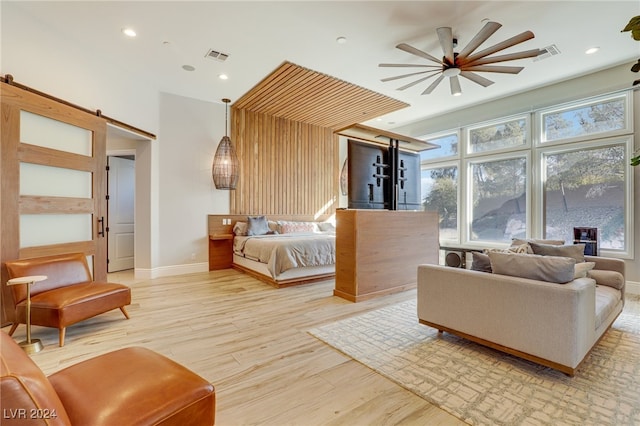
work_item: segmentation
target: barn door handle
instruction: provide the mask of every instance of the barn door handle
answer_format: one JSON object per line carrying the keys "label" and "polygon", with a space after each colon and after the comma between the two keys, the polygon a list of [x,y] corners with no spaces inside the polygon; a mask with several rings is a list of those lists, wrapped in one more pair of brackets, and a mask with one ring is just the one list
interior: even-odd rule
{"label": "barn door handle", "polygon": [[98,221],[99,227],[98,236],[102,236],[103,237],[105,236],[104,227],[104,217],[101,217]]}

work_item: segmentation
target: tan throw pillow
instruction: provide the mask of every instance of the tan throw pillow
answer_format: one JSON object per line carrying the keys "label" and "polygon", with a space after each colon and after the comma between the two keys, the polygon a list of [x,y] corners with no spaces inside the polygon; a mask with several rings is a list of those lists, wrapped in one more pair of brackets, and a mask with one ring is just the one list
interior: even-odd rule
{"label": "tan throw pillow", "polygon": [[540,244],[559,245],[564,245],[564,240],[554,240],[548,239],[550,240],[540,239],[523,239],[513,238],[511,245],[512,247],[526,245],[527,250],[526,252],[530,254],[534,254],[529,244],[531,242]]}
{"label": "tan throw pillow", "polygon": [[542,256],[527,254],[510,254],[493,252],[488,254],[491,263],[492,273],[525,278],[543,281],[562,284],[572,281],[574,276],[574,271],[575,259],[566,257],[548,256]]}
{"label": "tan throw pillow", "polygon": [[574,274],[574,278],[582,278],[587,277],[587,273],[595,267],[595,262],[582,262],[580,263],[576,263],[575,266]]}
{"label": "tan throw pillow", "polygon": [[554,256],[569,257],[574,259],[578,262],[584,262],[584,252],[585,244],[564,245],[560,246],[555,245],[541,244],[531,242],[530,245],[534,254],[545,256]]}
{"label": "tan throw pillow", "polygon": [[246,236],[247,234],[247,229],[248,225],[247,222],[239,222],[241,221],[237,222],[236,223],[233,228],[233,233],[238,236]]}
{"label": "tan throw pillow", "polygon": [[562,240],[554,240],[548,239],[550,240],[542,239],[521,239],[513,238],[511,244],[512,246],[526,244],[531,242],[540,244],[559,245],[564,245],[566,241]]}

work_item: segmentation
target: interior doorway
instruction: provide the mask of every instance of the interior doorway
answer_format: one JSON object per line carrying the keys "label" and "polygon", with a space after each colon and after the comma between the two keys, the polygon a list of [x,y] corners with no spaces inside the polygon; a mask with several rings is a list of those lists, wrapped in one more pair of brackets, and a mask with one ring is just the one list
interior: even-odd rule
{"label": "interior doorway", "polygon": [[135,238],[135,156],[130,155],[126,156],[107,156],[108,161],[107,216],[107,272],[111,273],[135,268],[135,248],[134,244]]}

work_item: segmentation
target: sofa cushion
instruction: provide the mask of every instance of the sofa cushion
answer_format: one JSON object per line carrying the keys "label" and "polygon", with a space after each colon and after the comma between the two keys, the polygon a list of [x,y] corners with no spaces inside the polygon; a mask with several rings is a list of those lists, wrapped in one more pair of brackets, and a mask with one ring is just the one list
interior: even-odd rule
{"label": "sofa cushion", "polygon": [[597,282],[595,283],[605,286],[611,287],[618,290],[622,290],[625,284],[625,280],[623,275],[616,271],[604,270],[590,270],[587,274],[588,277],[593,279]]}
{"label": "sofa cushion", "polygon": [[78,363],[50,375],[49,380],[67,410],[72,425],[112,426],[118,425],[213,425],[215,418],[215,389],[208,381],[181,365],[164,356],[145,348],[137,347],[130,347],[101,355]]}
{"label": "sofa cushion", "polygon": [[477,252],[472,252],[472,264],[470,269],[472,270],[491,273],[492,272],[490,260],[488,254]]}
{"label": "sofa cushion", "polygon": [[585,245],[584,243],[571,245],[558,245],[542,244],[531,242],[529,244],[534,254],[545,256],[553,256],[570,257],[576,260],[576,262],[584,262],[584,251]]}
{"label": "sofa cushion", "polygon": [[582,278],[587,277],[588,272],[594,268],[595,266],[595,262],[583,262],[579,263],[576,263],[575,266],[574,275],[574,279],[577,278]]}
{"label": "sofa cushion", "polygon": [[527,254],[511,254],[492,252],[488,254],[490,261],[493,274],[499,274],[563,284],[574,280],[574,266],[576,262],[573,258],[554,256],[542,256]]}
{"label": "sofa cushion", "polygon": [[596,330],[603,324],[619,303],[621,299],[621,293],[620,291],[610,287],[597,285],[596,290],[596,302],[595,325]]}

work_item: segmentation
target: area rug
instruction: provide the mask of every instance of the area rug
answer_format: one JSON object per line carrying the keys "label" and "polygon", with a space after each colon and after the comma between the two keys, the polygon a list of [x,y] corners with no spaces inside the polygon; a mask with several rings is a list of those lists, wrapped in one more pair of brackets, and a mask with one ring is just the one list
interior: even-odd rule
{"label": "area rug", "polygon": [[345,354],[468,423],[476,425],[640,425],[640,298],[633,296],[628,300],[624,311],[586,359],[574,377],[482,346],[445,333],[439,336],[437,330],[418,323],[415,301],[403,302],[310,330],[309,333]]}

